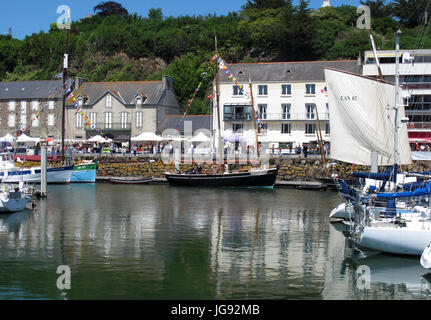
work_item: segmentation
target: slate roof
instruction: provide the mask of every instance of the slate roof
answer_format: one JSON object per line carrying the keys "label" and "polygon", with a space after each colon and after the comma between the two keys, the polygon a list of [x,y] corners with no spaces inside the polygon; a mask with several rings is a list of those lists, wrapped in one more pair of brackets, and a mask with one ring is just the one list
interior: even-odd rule
{"label": "slate roof", "polygon": [[62,85],[62,80],[49,80],[47,81],[29,81],[7,82],[0,82],[0,100],[8,100],[31,99],[47,99],[54,90],[58,91],[57,92],[56,98],[60,97],[59,91]]}
{"label": "slate roof", "polygon": [[[193,133],[200,129],[204,129],[211,130],[212,126],[212,119],[213,121],[212,115],[191,115],[189,116],[185,116],[183,121],[180,122],[179,131],[182,134],[184,134],[184,121],[192,121],[192,127]],[[158,134],[162,134],[164,130],[171,129],[177,129],[178,122],[182,119],[183,115],[167,115],[161,122],[158,128]]]}
{"label": "slate roof", "polygon": [[[323,67],[330,67],[359,74],[361,74],[361,65],[358,65],[357,60],[341,60],[337,61],[323,61],[301,62],[288,62],[266,63],[250,63],[226,64],[229,70],[240,83],[249,83],[249,78],[253,83],[262,82],[278,82],[282,81],[291,82],[320,81],[325,81],[324,71]],[[228,77],[225,73],[225,71],[220,71],[220,83],[232,83],[232,79],[228,79]]]}
{"label": "slate roof", "polygon": [[[81,85],[78,90],[74,93],[74,97],[78,97],[80,95],[87,98],[84,104],[87,105],[94,105],[109,92],[125,105],[134,105],[136,96],[139,94],[147,98],[143,104],[146,105],[158,105],[163,95],[164,89],[162,81],[125,81],[123,82],[86,82]],[[173,96],[174,100],[170,99],[166,103],[174,103],[170,105],[176,105],[176,99],[174,93]],[[69,105],[73,104],[72,100],[68,99],[67,104]]]}

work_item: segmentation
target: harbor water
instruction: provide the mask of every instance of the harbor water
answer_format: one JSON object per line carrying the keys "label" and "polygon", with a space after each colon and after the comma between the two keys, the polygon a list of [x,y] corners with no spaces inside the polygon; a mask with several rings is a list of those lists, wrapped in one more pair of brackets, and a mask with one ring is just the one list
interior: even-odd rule
{"label": "harbor water", "polygon": [[[379,255],[365,257],[355,254],[343,235],[344,225],[331,223],[328,218],[329,212],[343,200],[335,192],[286,189],[240,189],[180,188],[163,185],[115,185],[103,184],[48,186],[48,199],[39,201],[35,209],[13,214],[0,214],[0,299],[116,299],[161,300],[184,299],[190,300],[261,299],[283,300],[288,299],[371,299],[431,299],[431,280],[427,270],[421,267],[418,257],[406,257]],[[70,289],[60,288],[57,283],[60,276],[57,272],[58,266],[68,266],[70,270]],[[359,270],[369,270],[369,277],[365,279]]]}

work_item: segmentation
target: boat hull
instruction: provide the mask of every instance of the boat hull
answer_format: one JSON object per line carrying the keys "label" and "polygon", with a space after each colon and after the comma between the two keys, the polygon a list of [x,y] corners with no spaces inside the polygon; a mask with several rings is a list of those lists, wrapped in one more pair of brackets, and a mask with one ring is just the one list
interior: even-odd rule
{"label": "boat hull", "polygon": [[[29,169],[8,171],[2,172],[0,175],[2,183],[15,183],[24,182],[32,184],[39,184],[41,181],[41,168],[31,168]],[[68,167],[48,168],[47,171],[47,184],[69,184],[70,182],[73,169],[73,165]]]}
{"label": "boat hull", "polygon": [[395,254],[421,256],[425,249],[431,241],[431,230],[426,229],[406,228],[382,227],[364,227],[361,236],[357,243],[358,247],[365,249]]}
{"label": "boat hull", "polygon": [[71,183],[95,183],[96,181],[97,165],[95,164],[80,164],[78,165],[74,165],[74,168],[71,177]]}
{"label": "boat hull", "polygon": [[431,269],[431,244],[429,244],[425,249],[423,252],[421,256],[421,261],[420,259],[421,264],[424,268]]}
{"label": "boat hull", "polygon": [[170,185],[177,186],[213,187],[257,187],[274,186],[277,177],[278,169],[270,169],[266,170],[261,170],[254,172],[235,173],[219,175],[186,174],[176,174],[166,173],[165,176]]}
{"label": "boat hull", "polygon": [[28,198],[22,198],[20,199],[10,199],[7,201],[0,201],[0,211],[1,213],[18,212],[24,210],[26,206],[31,200]]}
{"label": "boat hull", "polygon": [[147,184],[153,180],[152,178],[144,178],[140,179],[132,178],[134,179],[116,178],[109,178],[110,182],[114,184]]}

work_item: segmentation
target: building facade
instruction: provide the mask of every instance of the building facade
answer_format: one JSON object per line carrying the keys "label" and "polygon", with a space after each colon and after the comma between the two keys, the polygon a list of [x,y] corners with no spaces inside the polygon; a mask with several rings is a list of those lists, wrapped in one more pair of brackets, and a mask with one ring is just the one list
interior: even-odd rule
{"label": "building facade", "polygon": [[[422,50],[400,50],[399,71],[402,89],[401,93],[404,99],[405,114],[410,119],[407,125],[409,138],[410,142],[431,142],[431,49],[424,49]],[[395,50],[376,51],[383,78],[390,82],[395,83]],[[379,75],[373,51],[366,51],[364,55],[363,70],[363,75],[367,76],[378,77]]]}
{"label": "building facade", "polygon": [[[254,124],[252,120],[252,107],[251,94],[252,92],[255,112],[258,119],[258,130],[262,140],[269,141],[274,147],[291,145],[292,147],[317,141],[317,133],[320,129],[324,140],[330,141],[329,109],[324,71],[324,67],[329,67],[357,73],[361,73],[361,65],[356,60],[338,61],[267,63],[250,63],[228,64],[228,68],[238,82],[238,85],[232,82],[224,71],[220,71],[220,114],[222,135],[226,137],[235,134],[244,136],[248,141],[252,142],[255,135]],[[213,128],[218,128],[218,118],[213,116]]]}
{"label": "building facade", "polygon": [[[161,121],[168,115],[176,115],[180,113],[180,105],[176,97],[173,87],[173,79],[165,75],[161,81],[109,82],[87,82],[83,79],[76,79],[73,94],[66,102],[65,127],[65,139],[71,141],[85,140],[101,133],[117,142],[129,141],[131,137],[136,136],[144,132],[156,132]],[[62,129],[62,115],[63,99],[61,93],[62,81],[26,81],[24,82],[0,82],[0,135],[10,134],[16,135],[24,131],[28,136],[38,137],[42,136],[61,141]],[[86,125],[85,119],[90,119],[98,130],[93,129]],[[76,112],[75,101],[80,105],[83,114]]]}
{"label": "building facade", "polygon": [[[21,82],[0,82],[0,135],[3,136],[8,133],[15,136],[22,132],[35,137],[45,136],[46,137],[56,138],[61,137],[61,120],[62,100],[59,92],[62,85],[62,81],[23,81]],[[41,112],[38,118],[32,121],[39,112]]]}
{"label": "building facade", "polygon": [[[173,79],[165,75],[161,81],[108,82],[85,82],[77,89],[67,103],[67,139],[88,139],[100,133],[116,142],[126,142],[144,132],[156,133],[161,121],[168,115],[176,115],[180,113],[180,105],[176,97],[173,87]],[[76,111],[75,102],[80,107],[84,115]],[[85,116],[96,127],[87,126]]]}

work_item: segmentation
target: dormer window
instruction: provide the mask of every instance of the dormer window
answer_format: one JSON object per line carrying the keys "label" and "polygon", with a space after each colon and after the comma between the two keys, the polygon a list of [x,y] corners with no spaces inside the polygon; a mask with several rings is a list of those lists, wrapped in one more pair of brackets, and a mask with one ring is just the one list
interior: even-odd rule
{"label": "dormer window", "polygon": [[108,94],[106,98],[106,106],[107,108],[111,108],[112,106],[112,96]]}
{"label": "dormer window", "polygon": [[139,106],[143,105],[142,104],[142,97],[137,97],[136,104]]}
{"label": "dormer window", "polygon": [[79,98],[78,100],[78,104],[79,106],[83,106],[83,98]]}

